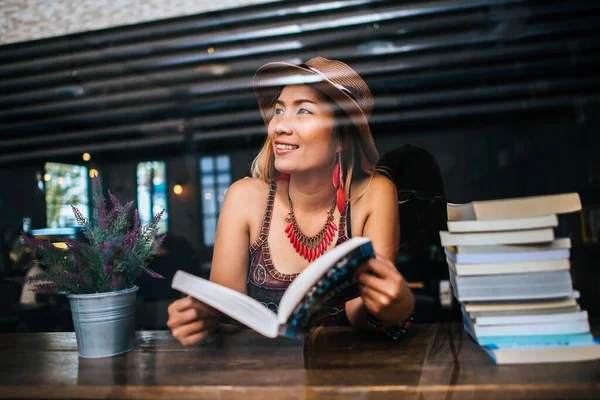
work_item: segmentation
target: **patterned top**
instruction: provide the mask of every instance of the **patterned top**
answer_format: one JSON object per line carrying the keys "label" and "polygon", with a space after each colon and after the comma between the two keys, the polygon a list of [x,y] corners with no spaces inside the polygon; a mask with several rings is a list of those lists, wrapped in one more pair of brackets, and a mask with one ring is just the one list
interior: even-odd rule
{"label": "patterned top", "polygon": [[[249,247],[250,259],[247,278],[247,294],[251,297],[261,302],[272,311],[277,312],[279,303],[285,291],[298,274],[285,274],[278,271],[273,264],[271,257],[269,245],[267,240],[272,216],[277,184],[277,181],[273,181],[271,185],[259,238]],[[339,226],[339,235],[336,246],[348,240],[346,233],[346,220],[349,207],[349,203],[347,201],[340,217]]]}

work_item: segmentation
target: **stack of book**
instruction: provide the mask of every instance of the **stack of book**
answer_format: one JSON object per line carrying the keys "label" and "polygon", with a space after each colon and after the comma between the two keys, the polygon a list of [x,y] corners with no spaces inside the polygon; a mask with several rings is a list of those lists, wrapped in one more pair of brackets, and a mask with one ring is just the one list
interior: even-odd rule
{"label": "stack of book", "polygon": [[579,361],[600,358],[600,345],[590,332],[587,312],[581,309],[577,300],[580,294],[573,289],[570,271],[570,256],[571,242],[569,238],[555,238],[554,231],[559,222],[557,215],[581,210],[581,203],[577,193],[475,202],[464,204],[448,204],[448,231],[440,231],[441,244],[445,249],[453,293],[461,305],[465,330],[497,364]]}

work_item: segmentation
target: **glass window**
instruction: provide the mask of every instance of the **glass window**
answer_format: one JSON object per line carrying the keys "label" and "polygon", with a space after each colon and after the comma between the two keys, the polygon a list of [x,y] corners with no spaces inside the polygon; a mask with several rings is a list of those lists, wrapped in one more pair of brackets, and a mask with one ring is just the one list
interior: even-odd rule
{"label": "glass window", "polygon": [[147,224],[151,219],[155,215],[165,209],[165,211],[159,223],[159,234],[163,234],[167,232],[168,226],[167,190],[166,173],[166,166],[165,162],[155,161],[137,163],[137,206],[142,224]]}
{"label": "glass window", "polygon": [[226,191],[231,184],[231,169],[230,156],[226,155],[209,156],[200,158],[201,188],[202,220],[204,244],[208,246],[214,245],[218,217],[223,203]]}
{"label": "glass window", "polygon": [[86,218],[90,218],[88,187],[88,170],[86,166],[48,162],[45,166],[44,182],[45,194],[47,227],[54,228],[58,228],[78,226],[71,206],[77,207]]}

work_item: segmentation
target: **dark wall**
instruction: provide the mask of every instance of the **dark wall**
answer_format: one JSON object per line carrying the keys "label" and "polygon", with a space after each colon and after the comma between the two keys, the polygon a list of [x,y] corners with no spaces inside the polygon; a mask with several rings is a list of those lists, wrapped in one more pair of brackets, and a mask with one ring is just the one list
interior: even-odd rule
{"label": "dark wall", "polygon": [[6,167],[0,168],[0,226],[12,230],[21,229],[22,219],[26,216],[30,217],[32,222],[32,229],[41,228],[46,226],[46,216],[44,191],[39,189],[38,184],[38,175],[43,176],[44,172],[43,163],[32,163],[32,164],[20,167]]}
{"label": "dark wall", "polygon": [[332,2],[294,0],[220,11],[15,44],[0,46],[0,165],[69,156],[79,157],[85,151],[97,154],[122,153],[129,156],[152,152],[184,153],[191,146],[202,147],[216,139],[245,140],[262,136],[263,128],[252,89],[252,77],[259,66],[272,61],[299,62],[317,56],[346,61],[364,77],[375,95],[375,111],[371,121],[378,135],[396,135],[405,132],[423,133],[479,126],[494,127],[493,119],[505,122],[517,117],[569,112],[584,121],[588,107],[596,107],[600,86],[597,72],[600,67],[600,3],[582,0],[562,1],[485,0],[413,1],[359,0]]}
{"label": "dark wall", "polygon": [[459,203],[470,201],[575,191],[580,193],[585,204],[600,201],[598,175],[592,167],[598,151],[598,130],[600,126],[598,116],[582,122],[566,118],[558,118],[547,114],[543,119],[506,122],[496,122],[492,125],[471,126],[458,124],[442,129],[433,129],[429,132],[407,133],[375,139],[381,154],[402,144],[406,143],[426,149],[436,157],[443,172],[447,194],[451,201]]}

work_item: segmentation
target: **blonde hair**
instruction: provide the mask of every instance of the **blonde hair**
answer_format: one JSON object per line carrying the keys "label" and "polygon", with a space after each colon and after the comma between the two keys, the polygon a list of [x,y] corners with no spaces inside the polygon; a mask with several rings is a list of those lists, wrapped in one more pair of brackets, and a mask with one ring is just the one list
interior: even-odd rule
{"label": "blonde hair", "polygon": [[[344,179],[344,190],[346,199],[350,199],[349,192],[353,180],[367,177],[371,177],[376,174],[376,166],[370,162],[363,147],[357,131],[347,114],[334,102],[327,96],[315,88],[333,106],[335,113],[335,118],[334,139],[338,140],[341,144],[341,152],[342,168]],[[252,177],[258,178],[268,183],[272,182],[279,174],[275,167],[274,162],[275,157],[271,138],[267,135],[264,145],[252,163],[251,168]],[[337,162],[337,158],[332,161],[332,165]]]}

